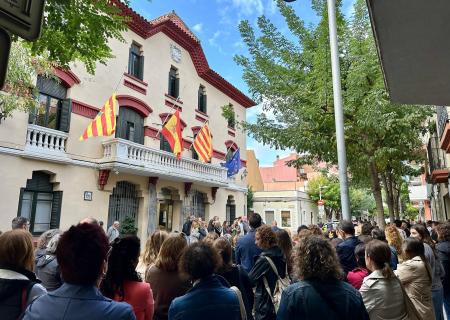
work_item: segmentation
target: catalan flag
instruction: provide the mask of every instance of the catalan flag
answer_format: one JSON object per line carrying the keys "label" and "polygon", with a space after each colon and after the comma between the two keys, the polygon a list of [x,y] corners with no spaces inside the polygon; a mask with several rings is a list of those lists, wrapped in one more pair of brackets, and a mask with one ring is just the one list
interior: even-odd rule
{"label": "catalan flag", "polygon": [[197,153],[201,161],[206,163],[211,161],[212,155],[213,155],[212,138],[207,124],[205,124],[197,134],[193,144],[194,149]]}
{"label": "catalan flag", "polygon": [[116,125],[116,119],[118,106],[116,98],[116,94],[113,94],[104,105],[100,111],[94,119],[88,126],[84,133],[78,140],[83,141],[91,137],[102,136],[109,136],[115,133]]}
{"label": "catalan flag", "polygon": [[179,111],[178,109],[170,118],[164,126],[161,133],[165,138],[168,142],[173,152],[177,157],[177,159],[180,159],[183,148],[183,143],[181,131],[181,121]]}

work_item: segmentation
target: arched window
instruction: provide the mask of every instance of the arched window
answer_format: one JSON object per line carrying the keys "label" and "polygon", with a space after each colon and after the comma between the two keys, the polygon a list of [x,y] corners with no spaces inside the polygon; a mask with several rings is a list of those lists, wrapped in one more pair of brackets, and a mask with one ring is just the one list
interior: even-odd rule
{"label": "arched window", "polygon": [[59,228],[60,217],[62,201],[62,191],[53,191],[53,185],[50,181],[50,175],[41,171],[33,171],[32,178],[27,180],[26,187],[20,189],[20,193],[18,209],[18,216],[26,217],[30,222],[30,232],[35,235],[38,235],[50,229]]}
{"label": "arched window", "polygon": [[179,74],[177,68],[176,68],[172,66],[170,69],[169,74],[168,94],[169,95],[175,98],[178,98],[179,96]]}
{"label": "arched window", "polygon": [[142,54],[142,47],[136,43],[132,43],[132,44],[129,51],[129,55],[128,74],[129,74],[141,80],[143,80],[144,63],[144,57]]}
{"label": "arched window", "polygon": [[140,114],[133,110],[129,108],[125,107],[120,107],[116,132],[116,137],[128,140],[134,142],[142,144],[144,143],[144,118]]}
{"label": "arched window", "polygon": [[198,94],[198,110],[206,114],[207,112],[207,98],[206,91],[204,86],[200,85],[199,87]]}

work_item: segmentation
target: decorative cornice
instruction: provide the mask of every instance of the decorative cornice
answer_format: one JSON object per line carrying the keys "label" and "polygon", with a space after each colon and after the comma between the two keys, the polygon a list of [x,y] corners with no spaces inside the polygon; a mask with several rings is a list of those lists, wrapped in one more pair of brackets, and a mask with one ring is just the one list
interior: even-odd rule
{"label": "decorative cornice", "polygon": [[195,112],[200,116],[205,118],[209,118],[209,115],[197,109],[195,109]]}
{"label": "decorative cornice", "polygon": [[157,33],[162,32],[189,52],[195,68],[199,76],[228,96],[242,106],[248,108],[256,105],[256,103],[235,87],[216,72],[210,69],[206,58],[202,48],[200,42],[186,26],[178,16],[173,12],[158,18],[149,22],[123,3],[118,0],[112,0],[115,5],[122,11],[122,15],[132,17],[128,23],[130,29],[140,36],[145,39],[149,38]]}
{"label": "decorative cornice", "polygon": [[55,68],[55,73],[57,77],[61,80],[66,87],[71,88],[73,85],[78,84],[81,82],[79,78],[69,69]]}
{"label": "decorative cornice", "polygon": [[168,100],[165,100],[165,105],[175,110],[180,110],[178,111],[182,112],[182,107],[178,105],[177,105],[172,102]]}
{"label": "decorative cornice", "polygon": [[166,93],[164,94],[166,98],[168,98],[173,102],[171,103],[179,104],[183,104],[183,101],[172,96]]}
{"label": "decorative cornice", "polygon": [[124,86],[128,87],[142,94],[146,95],[146,89],[139,86],[134,83],[131,82],[126,79],[124,79]]}
{"label": "decorative cornice", "polygon": [[129,73],[124,72],[124,76],[129,78],[133,80],[146,87],[148,86],[148,83],[141,80],[132,75],[128,74]]}
{"label": "decorative cornice", "polygon": [[228,134],[233,137],[235,137],[236,133],[235,135],[235,131],[228,129]]}
{"label": "decorative cornice", "polygon": [[128,107],[134,110],[141,115],[141,116],[146,117],[151,113],[153,112],[152,108],[146,104],[146,103],[139,99],[135,97],[128,95],[117,95],[116,98],[119,104],[119,106]]}
{"label": "decorative cornice", "polygon": [[205,118],[203,118],[200,116],[196,114],[195,117],[195,119],[203,123],[204,123],[209,120]]}
{"label": "decorative cornice", "polygon": [[89,118],[94,119],[100,110],[101,109],[99,109],[95,107],[76,100],[72,99],[72,112],[79,115]]}
{"label": "decorative cornice", "polygon": [[191,127],[191,129],[194,135],[198,133],[198,131],[203,127],[199,126],[195,126]]}
{"label": "decorative cornice", "polygon": [[239,148],[237,144],[233,141],[231,140],[227,140],[226,142],[225,140],[225,145],[227,149],[231,149],[230,148],[234,150],[237,150]]}
{"label": "decorative cornice", "polygon": [[148,126],[144,126],[144,136],[150,137],[156,139],[160,139],[159,132],[160,131],[156,128],[155,128]]}

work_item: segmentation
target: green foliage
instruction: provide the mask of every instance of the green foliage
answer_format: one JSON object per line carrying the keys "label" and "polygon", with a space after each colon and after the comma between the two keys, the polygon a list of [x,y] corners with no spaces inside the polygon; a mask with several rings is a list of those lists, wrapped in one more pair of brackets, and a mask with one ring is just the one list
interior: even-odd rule
{"label": "green foliage", "polygon": [[221,107],[222,111],[222,115],[227,121],[229,126],[233,128],[235,128],[236,124],[236,115],[232,104],[231,103]]}
{"label": "green foliage", "polygon": [[[86,0],[82,1],[76,0],[46,0],[41,38],[34,42],[23,41],[14,36],[12,45],[5,88],[5,92],[0,92],[0,102],[1,118],[10,117],[14,110],[29,111],[37,105],[35,87],[36,75],[41,74],[52,76],[54,67],[68,68],[70,62],[78,61],[83,63],[89,73],[93,74],[97,63],[106,64],[108,60],[114,56],[108,42],[112,37],[123,41],[121,33],[127,30],[127,24],[128,18],[120,15],[120,11],[113,1],[107,0]],[[128,4],[128,0],[123,3]]]}
{"label": "green foliage", "polygon": [[[111,48],[109,46],[108,41],[112,38],[123,40],[121,33],[127,29],[126,22],[127,18],[119,15],[120,11],[113,1],[107,0],[85,0],[81,1],[77,0],[47,0],[45,8],[45,16],[43,24],[41,37],[36,41],[28,44],[33,56],[39,56],[47,53],[50,60],[64,67],[68,67],[69,62],[80,61],[84,63],[88,72],[93,74],[95,70],[95,66],[97,62],[105,64],[109,58],[113,57]],[[129,0],[124,2],[128,4]]]}
{"label": "green foliage", "polygon": [[[280,0],[276,3],[291,32],[290,37],[284,34],[264,16],[258,17],[256,31],[248,21],[242,21],[239,26],[241,36],[248,49],[249,54],[235,56],[235,61],[243,68],[244,78],[254,99],[259,102],[264,101],[264,111],[272,111],[276,119],[269,119],[261,112],[255,124],[245,123],[244,127],[257,141],[276,148],[296,150],[300,154],[307,154],[299,161],[324,161],[330,164],[336,164],[337,160],[331,68],[328,32],[328,19],[325,1],[313,1],[313,8],[321,19],[317,25],[306,27],[304,23],[295,13],[291,6]],[[423,159],[421,135],[427,131],[426,118],[432,114],[432,108],[392,104],[384,87],[384,81],[377,55],[365,0],[356,0],[355,11],[351,21],[345,21],[338,1],[336,10],[339,42],[343,98],[344,102],[344,123],[348,165],[353,184],[365,187],[371,186],[376,197],[379,218],[383,217],[383,212],[379,178],[380,174],[389,171],[393,180],[401,177],[404,163],[412,161],[420,163]]]}
{"label": "green foliage", "polygon": [[247,197],[247,214],[251,213],[252,211],[254,200],[254,193],[251,186],[248,186]]}
{"label": "green foliage", "polygon": [[0,91],[1,118],[5,118],[10,117],[12,113],[15,109],[27,112],[37,106],[35,87],[37,74],[41,74],[50,77],[53,75],[53,64],[48,59],[48,55],[43,55],[35,57],[32,56],[29,49],[25,46],[23,41],[16,41],[12,43],[7,73],[7,82],[5,87],[5,91]]}
{"label": "green foliage", "polygon": [[340,193],[339,182],[337,178],[332,176],[328,177],[325,175],[321,175],[309,180],[307,190],[307,192],[312,201],[315,203],[319,200],[321,195],[322,200],[324,200],[324,205],[327,216],[330,220],[332,213],[340,213]]}
{"label": "green foliage", "polygon": [[121,223],[120,233],[123,235],[136,235],[138,230],[138,229],[136,226],[135,220],[134,218],[130,216],[126,216],[124,220]]}
{"label": "green foliage", "polygon": [[416,219],[419,214],[419,209],[415,207],[410,203],[408,203],[404,212],[405,219],[406,218],[408,218],[413,221],[416,220]]}
{"label": "green foliage", "polygon": [[351,215],[356,217],[361,216],[362,212],[363,213],[367,212],[372,215],[376,207],[375,201],[372,194],[366,189],[349,188],[349,192],[351,208]]}

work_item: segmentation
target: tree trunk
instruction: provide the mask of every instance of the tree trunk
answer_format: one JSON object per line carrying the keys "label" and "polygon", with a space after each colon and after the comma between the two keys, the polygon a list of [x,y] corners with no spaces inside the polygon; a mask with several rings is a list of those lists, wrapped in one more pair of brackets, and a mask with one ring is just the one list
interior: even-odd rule
{"label": "tree trunk", "polygon": [[385,192],[386,196],[386,201],[388,208],[389,212],[390,222],[393,223],[394,221],[394,215],[392,189],[390,186],[390,182],[387,176],[386,172],[382,174],[381,175],[381,176]]}
{"label": "tree trunk", "polygon": [[384,212],[380,182],[377,169],[375,164],[373,160],[369,164],[370,175],[371,177],[372,190],[376,204],[377,214],[377,222],[380,228],[384,228],[385,224],[384,216]]}
{"label": "tree trunk", "polygon": [[401,205],[401,194],[402,182],[400,179],[400,182],[396,183],[396,188],[394,188],[394,195],[395,205],[394,209],[395,215],[395,219],[399,220],[400,219]]}

